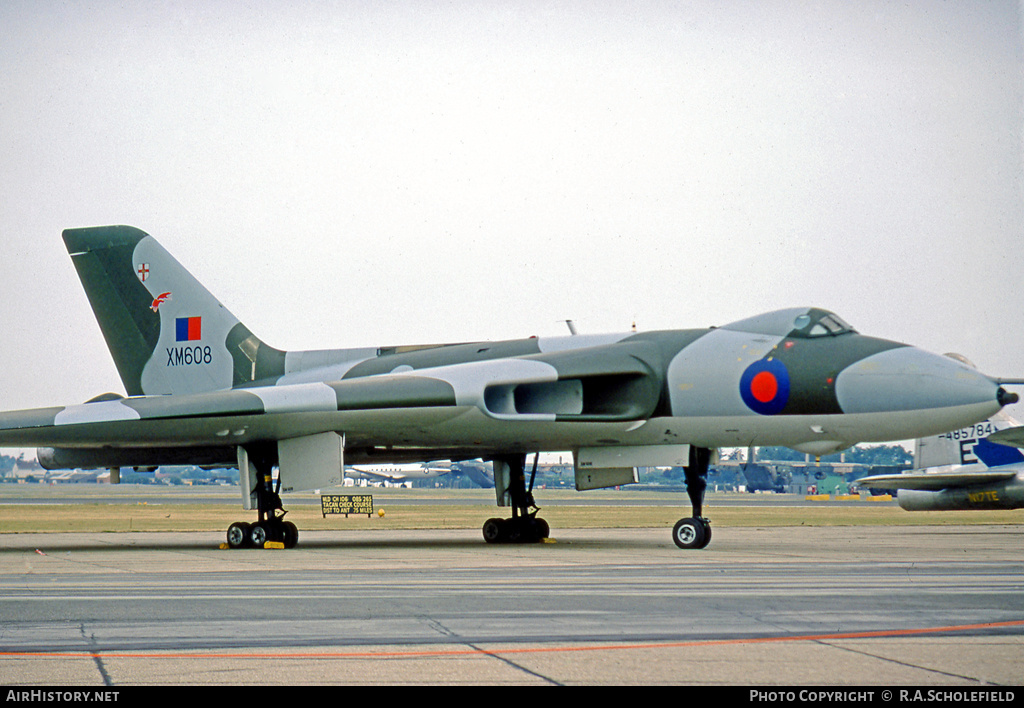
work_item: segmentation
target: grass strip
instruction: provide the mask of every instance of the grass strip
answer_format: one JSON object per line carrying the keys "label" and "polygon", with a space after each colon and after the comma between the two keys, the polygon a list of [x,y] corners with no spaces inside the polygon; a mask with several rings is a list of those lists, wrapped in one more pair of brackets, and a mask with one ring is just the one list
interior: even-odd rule
{"label": "grass strip", "polygon": [[[0,505],[0,533],[95,532],[223,531],[235,520],[255,521],[255,512],[246,512],[235,506],[200,504],[164,504],[147,502],[127,504],[113,503]],[[848,506],[706,506],[706,514],[716,527],[857,526],[876,525],[891,526],[1017,524],[1024,521],[1019,511],[981,511],[907,512],[894,506],[876,507],[854,502]],[[317,507],[293,507],[286,517],[302,530],[431,529],[479,529],[488,517],[509,516],[509,510],[475,504],[402,505],[388,506],[386,502],[374,507],[385,515],[324,516]],[[543,508],[540,514],[554,528],[669,528],[680,518],[689,514],[688,506],[584,506],[556,505]]]}

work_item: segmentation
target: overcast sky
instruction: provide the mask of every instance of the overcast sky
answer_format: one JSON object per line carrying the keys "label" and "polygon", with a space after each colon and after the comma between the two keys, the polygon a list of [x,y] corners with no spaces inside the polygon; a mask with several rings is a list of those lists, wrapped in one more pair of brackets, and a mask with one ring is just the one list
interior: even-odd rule
{"label": "overcast sky", "polygon": [[260,337],[278,348],[301,349],[561,335],[568,317],[584,332],[716,326],[776,308],[811,305],[835,310],[861,332],[967,356],[989,375],[1024,377],[1024,56],[1019,2],[649,2],[124,2],[1,1],[0,21],[0,410],[77,403],[105,391],[124,392],[60,236],[63,228],[126,223],[151,233]]}

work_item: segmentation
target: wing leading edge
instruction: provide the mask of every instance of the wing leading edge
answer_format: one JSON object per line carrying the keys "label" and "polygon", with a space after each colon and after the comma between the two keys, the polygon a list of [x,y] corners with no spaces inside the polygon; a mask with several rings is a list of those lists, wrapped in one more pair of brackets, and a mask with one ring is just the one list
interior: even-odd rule
{"label": "wing leading edge", "polygon": [[1015,470],[999,471],[915,473],[870,476],[857,480],[858,485],[865,488],[925,491],[937,491],[964,488],[995,483],[1012,479],[1017,475]]}

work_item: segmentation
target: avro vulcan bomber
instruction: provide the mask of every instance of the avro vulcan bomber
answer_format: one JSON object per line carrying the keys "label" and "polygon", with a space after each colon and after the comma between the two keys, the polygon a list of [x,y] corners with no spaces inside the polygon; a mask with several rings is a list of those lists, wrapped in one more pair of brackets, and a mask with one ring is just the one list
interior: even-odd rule
{"label": "avro vulcan bomber", "polygon": [[128,225],[65,230],[63,237],[128,394],[104,394],[82,404],[0,413],[0,446],[39,447],[39,461],[49,468],[91,468],[180,464],[238,466],[244,508],[257,510],[256,521],[233,523],[226,534],[231,547],[261,546],[270,539],[294,547],[299,531],[283,516],[281,493],[341,484],[345,465],[484,459],[493,462],[497,506],[511,508],[511,516],[486,520],[482,533],[488,542],[532,542],[549,536],[549,526],[537,514],[529,458],[543,452],[572,452],[578,490],[635,483],[639,466],[685,466],[692,514],[676,523],[672,539],[682,548],[704,548],[712,532],[703,510],[705,479],[716,448],[782,445],[819,456],[859,443],[920,438],[982,422],[1017,397],[963,362],[895,342],[861,335],[832,311],[811,307],[785,309],[710,328],[437,344],[302,351],[277,350],[260,340],[149,235]]}

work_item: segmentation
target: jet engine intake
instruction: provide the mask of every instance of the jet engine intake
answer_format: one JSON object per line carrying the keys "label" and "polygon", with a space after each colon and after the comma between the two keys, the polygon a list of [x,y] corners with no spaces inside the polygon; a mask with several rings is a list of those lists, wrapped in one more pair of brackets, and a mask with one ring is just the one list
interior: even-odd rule
{"label": "jet engine intake", "polygon": [[484,390],[484,402],[488,412],[498,417],[511,417],[523,415],[553,415],[559,420],[598,421],[619,421],[645,419],[653,413],[658,401],[657,387],[647,376],[632,374],[615,374],[590,376],[550,381],[494,384]]}

